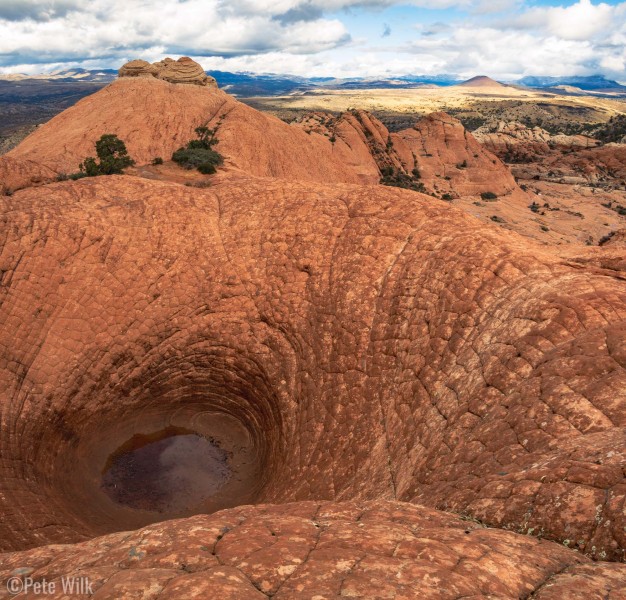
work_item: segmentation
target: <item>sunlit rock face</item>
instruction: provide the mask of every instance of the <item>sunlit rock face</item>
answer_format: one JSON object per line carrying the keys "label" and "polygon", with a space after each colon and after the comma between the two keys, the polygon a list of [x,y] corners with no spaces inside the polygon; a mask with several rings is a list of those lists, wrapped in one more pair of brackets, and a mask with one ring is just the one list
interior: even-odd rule
{"label": "sunlit rock face", "polygon": [[[56,580],[73,572],[89,578],[96,598],[231,598],[396,597],[451,598],[467,597],[604,598],[626,586],[622,561],[625,547],[626,296],[622,234],[616,233],[601,246],[563,254],[473,217],[436,197],[377,185],[389,168],[434,194],[494,192],[511,215],[528,214],[527,200],[504,165],[476,142],[455,119],[440,113],[423,118],[414,128],[393,134],[369,114],[354,110],[336,119],[316,114],[292,126],[251,109],[210,85],[180,85],[156,74],[196,68],[182,60],[125,64],[126,75],[48,122],[0,161],[0,329],[0,549],[0,583],[10,577]],[[199,188],[181,186],[175,164],[149,165],[189,141],[200,124],[216,127],[225,165]],[[49,183],[75,170],[102,134],[115,131],[138,163],[131,174]]]}
{"label": "sunlit rock face", "polygon": [[[620,559],[624,545],[623,482],[626,292],[618,273],[561,261],[523,239],[507,235],[429,197],[380,187],[338,187],[267,180],[217,178],[212,189],[198,190],[131,177],[111,176],[24,190],[2,200],[2,359],[1,536],[5,551],[54,542],[71,542],[172,517],[251,503],[311,500],[395,499],[468,514],[484,523],[552,539],[597,558]],[[110,456],[136,435],[150,435],[170,427],[182,428],[211,441],[227,456],[228,480],[204,506],[178,506],[173,511],[139,510],[111,498],[101,483]]]}

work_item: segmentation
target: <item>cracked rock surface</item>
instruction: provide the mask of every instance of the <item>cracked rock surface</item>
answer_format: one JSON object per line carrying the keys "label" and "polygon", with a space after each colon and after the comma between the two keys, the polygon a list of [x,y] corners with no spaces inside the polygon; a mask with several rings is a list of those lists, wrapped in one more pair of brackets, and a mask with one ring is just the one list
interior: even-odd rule
{"label": "cracked rock surface", "polygon": [[[626,571],[621,565],[594,562],[559,545],[504,531],[484,528],[473,522],[427,508],[399,502],[304,502],[294,504],[245,506],[213,514],[156,524],[134,532],[113,534],[71,546],[48,546],[0,557],[0,579],[27,573],[34,579],[60,582],[61,577],[81,577],[89,579],[95,600],[116,600],[121,598],[168,599],[218,597],[228,599],[360,598],[431,599],[482,598],[533,598],[542,600],[623,598],[622,592],[626,584]],[[5,590],[0,590],[0,598],[8,597]]]}
{"label": "cracked rock surface", "polygon": [[[123,529],[134,529],[164,518],[118,508],[98,489],[98,477],[107,456],[140,427],[191,426],[200,430],[218,420],[257,460],[238,496],[224,500],[220,508],[262,502],[398,500],[464,514],[489,525],[556,541],[555,555],[622,560],[625,544],[624,421],[626,417],[626,291],[622,272],[562,259],[520,237],[484,225],[459,210],[416,193],[373,186],[327,186],[265,179],[217,177],[211,190],[199,190],[127,176],[109,176],[22,190],[2,199],[0,230],[0,433],[0,538],[3,550],[18,550],[51,543],[72,543]],[[500,532],[520,544],[539,542]]]}

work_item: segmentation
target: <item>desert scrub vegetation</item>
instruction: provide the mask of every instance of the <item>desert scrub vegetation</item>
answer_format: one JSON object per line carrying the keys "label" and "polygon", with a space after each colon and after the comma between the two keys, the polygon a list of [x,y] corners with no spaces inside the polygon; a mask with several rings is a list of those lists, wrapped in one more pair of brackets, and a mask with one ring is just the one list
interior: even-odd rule
{"label": "desert scrub vegetation", "polygon": [[619,114],[621,115],[612,116],[606,124],[597,128],[593,133],[594,137],[604,143],[621,142],[626,136],[626,114]]}
{"label": "desert scrub vegetation", "polygon": [[481,194],[481,199],[484,201],[496,201],[498,198],[497,194],[496,194],[492,192],[484,192],[482,193]]}
{"label": "desert scrub vegetation", "polygon": [[417,170],[417,174],[409,175],[390,165],[381,167],[381,175],[380,184],[388,186],[397,187],[404,189],[408,189],[426,194],[426,189],[423,183],[419,179],[421,176]]}
{"label": "desert scrub vegetation", "polygon": [[202,126],[195,129],[197,139],[191,141],[184,147],[180,148],[173,153],[172,160],[184,168],[189,169],[196,169],[204,174],[212,174],[216,172],[216,168],[223,163],[223,156],[213,149],[213,146],[217,144],[219,140],[215,137],[217,132],[217,127],[212,129]]}
{"label": "desert scrub vegetation", "polygon": [[104,175],[121,174],[124,168],[134,165],[135,161],[129,156],[124,142],[118,138],[116,134],[104,134],[95,144],[97,159],[93,157],[87,157],[79,166],[79,172],[67,176],[67,178],[74,180],[89,177]]}

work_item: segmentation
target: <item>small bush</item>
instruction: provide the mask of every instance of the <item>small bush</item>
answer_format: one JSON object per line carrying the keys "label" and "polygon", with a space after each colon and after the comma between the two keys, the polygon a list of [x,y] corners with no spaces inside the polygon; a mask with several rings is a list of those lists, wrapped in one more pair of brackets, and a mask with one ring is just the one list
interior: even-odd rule
{"label": "small bush", "polygon": [[124,142],[113,134],[104,134],[95,144],[98,161],[92,157],[87,157],[79,166],[79,172],[67,176],[73,180],[101,175],[122,174],[124,168],[131,166],[135,164],[134,160],[129,156]]}
{"label": "small bush", "polygon": [[381,168],[381,175],[380,184],[388,186],[397,187],[411,190],[423,193],[426,193],[426,189],[423,183],[413,176],[413,177],[391,166],[385,166]]}
{"label": "small bush", "polygon": [[160,157],[155,157],[152,162],[152,165],[162,165],[163,163],[163,159]]}
{"label": "small bush", "polygon": [[209,165],[213,166],[213,174],[215,171],[215,167],[223,163],[223,158],[220,154],[213,150],[205,148],[180,148],[172,155],[172,160],[181,166],[187,169],[199,168],[201,164],[206,171]]}
{"label": "small bush", "polygon": [[484,201],[493,201],[498,199],[498,197],[495,193],[491,192],[484,192],[482,193],[481,194],[481,199]]}
{"label": "small bush", "polygon": [[449,193],[445,193],[442,195],[442,199],[446,201],[451,201],[455,198]]}
{"label": "small bush", "polygon": [[223,156],[211,148],[219,142],[215,136],[217,128],[211,129],[204,127],[199,127],[195,129],[198,139],[190,141],[186,147],[180,148],[173,153],[172,160],[184,168],[189,169],[196,169],[203,174],[212,174],[216,172],[216,168],[223,163]]}

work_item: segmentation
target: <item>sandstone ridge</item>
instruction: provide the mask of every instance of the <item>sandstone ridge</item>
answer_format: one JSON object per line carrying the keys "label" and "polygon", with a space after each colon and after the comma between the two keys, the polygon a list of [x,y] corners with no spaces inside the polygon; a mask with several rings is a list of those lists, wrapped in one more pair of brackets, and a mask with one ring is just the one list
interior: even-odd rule
{"label": "sandstone ridge", "polygon": [[7,155],[33,161],[59,172],[73,173],[84,157],[93,154],[94,143],[102,134],[115,132],[126,143],[129,153],[139,165],[148,164],[157,156],[165,159],[195,136],[194,129],[202,124],[217,128],[218,150],[224,157],[227,170],[236,170],[249,175],[322,183],[349,183],[378,184],[386,170],[410,179],[417,172],[424,191],[437,195],[471,196],[490,191],[507,198],[508,204],[526,207],[529,199],[521,191],[505,165],[477,142],[457,120],[444,113],[436,113],[421,120],[413,128],[391,134],[379,120],[365,111],[349,111],[338,116],[316,113],[291,126],[272,116],[255,110],[218,89],[194,86],[171,86],[154,77],[141,75],[142,65],[130,65],[139,75],[119,79],[100,91],[82,100],[41,127]]}

